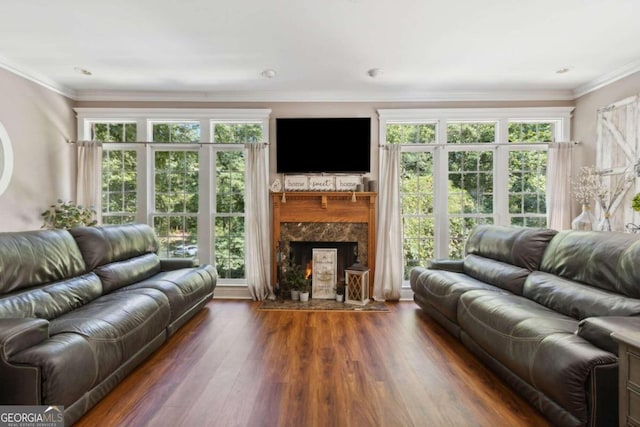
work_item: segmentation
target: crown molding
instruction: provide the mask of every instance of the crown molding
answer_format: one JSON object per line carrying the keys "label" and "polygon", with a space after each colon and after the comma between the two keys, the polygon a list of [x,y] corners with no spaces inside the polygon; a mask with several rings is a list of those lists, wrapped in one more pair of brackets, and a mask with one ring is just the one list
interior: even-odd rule
{"label": "crown molding", "polygon": [[137,92],[109,91],[79,91],[74,99],[80,101],[130,101],[163,102],[410,102],[475,101],[547,101],[558,100],[565,101],[573,99],[573,94],[571,90],[564,90],[516,91],[450,91],[428,92],[396,92],[318,91],[295,91],[215,92],[168,92],[159,91]]}
{"label": "crown molding", "polygon": [[585,84],[580,86],[573,91],[573,99],[576,99],[582,96],[608,85],[637,72],[640,71],[640,60],[637,60],[609,73],[601,76]]}
{"label": "crown molding", "polygon": [[77,95],[76,91],[58,83],[44,76],[37,73],[25,71],[27,68],[8,60],[4,57],[0,56],[0,67],[10,72],[34,83],[54,92],[71,99],[75,100]]}

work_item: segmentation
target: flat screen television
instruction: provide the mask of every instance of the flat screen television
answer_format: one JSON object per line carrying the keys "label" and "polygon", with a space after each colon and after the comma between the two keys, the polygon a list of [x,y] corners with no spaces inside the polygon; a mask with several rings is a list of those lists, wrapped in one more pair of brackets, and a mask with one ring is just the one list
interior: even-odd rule
{"label": "flat screen television", "polygon": [[370,173],[371,131],[371,118],[276,118],[276,164],[277,173],[293,174],[298,173]]}

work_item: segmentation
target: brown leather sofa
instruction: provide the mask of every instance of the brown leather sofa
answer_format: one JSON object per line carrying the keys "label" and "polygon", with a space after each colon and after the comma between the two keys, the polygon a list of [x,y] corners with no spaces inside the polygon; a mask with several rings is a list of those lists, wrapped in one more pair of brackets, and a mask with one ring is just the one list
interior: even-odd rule
{"label": "brown leather sofa", "polygon": [[25,405],[63,405],[65,409],[65,425],[71,425],[93,406],[212,298],[217,279],[216,269],[209,265],[195,266],[191,260],[161,260],[157,254],[159,246],[157,238],[149,226],[141,224],[78,227],[71,230],[40,230],[0,234],[0,404]]}
{"label": "brown leather sofa", "polygon": [[410,281],[416,303],[462,342],[489,367],[557,426],[618,426],[618,373],[617,346],[610,336],[612,332],[627,329],[639,329],[640,323],[640,236],[621,233],[552,230],[478,225],[472,232],[466,243],[464,260],[437,260],[426,266],[411,270]]}

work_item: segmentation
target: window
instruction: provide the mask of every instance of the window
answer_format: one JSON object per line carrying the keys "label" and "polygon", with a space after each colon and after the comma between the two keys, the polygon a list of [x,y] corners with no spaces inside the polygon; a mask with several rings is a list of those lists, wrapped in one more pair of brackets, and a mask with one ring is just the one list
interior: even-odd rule
{"label": "window", "polygon": [[219,284],[232,285],[243,285],[245,272],[245,229],[244,225],[245,171],[244,143],[267,142],[270,109],[154,109],[150,110],[124,109],[77,108],[78,118],[78,134],[84,138],[103,141],[102,206],[103,224],[136,222],[147,223],[155,229],[160,243],[160,257],[195,258],[198,262],[216,264],[219,270]]}
{"label": "window", "polygon": [[461,258],[464,254],[464,244],[472,227],[479,223],[490,223],[521,226],[546,226],[546,168],[548,143],[557,140],[569,140],[569,108],[505,109],[388,110],[380,110],[381,144],[401,144],[400,189],[403,235],[404,277],[406,282],[412,267],[425,264],[429,258]]}
{"label": "window", "polygon": [[91,122],[90,127],[90,139],[95,141],[110,142],[115,143],[103,148],[102,169],[102,204],[101,211],[103,224],[120,224],[134,222],[137,209],[137,153],[127,144],[136,141],[136,123],[126,122]]}
{"label": "window", "polygon": [[212,124],[213,130],[213,140],[215,145],[216,197],[214,218],[216,265],[220,276],[229,279],[240,279],[245,277],[245,247],[244,243],[245,217],[245,171],[244,144],[263,141],[263,129],[261,123],[219,122]]}

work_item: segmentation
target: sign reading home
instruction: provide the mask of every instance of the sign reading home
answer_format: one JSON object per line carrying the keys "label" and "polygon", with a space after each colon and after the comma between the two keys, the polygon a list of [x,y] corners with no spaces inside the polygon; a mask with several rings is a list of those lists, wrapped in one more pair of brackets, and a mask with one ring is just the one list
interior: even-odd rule
{"label": "sign reading home", "polygon": [[336,176],[335,181],[335,185],[336,191],[355,191],[358,184],[361,184],[361,179],[359,176],[349,175],[345,175],[343,176]]}
{"label": "sign reading home", "polygon": [[64,427],[64,406],[35,405],[0,405],[0,427]]}
{"label": "sign reading home", "polygon": [[304,175],[285,175],[284,179],[284,183],[285,191],[304,191],[308,190],[308,177]]}

